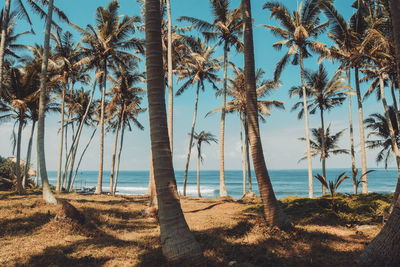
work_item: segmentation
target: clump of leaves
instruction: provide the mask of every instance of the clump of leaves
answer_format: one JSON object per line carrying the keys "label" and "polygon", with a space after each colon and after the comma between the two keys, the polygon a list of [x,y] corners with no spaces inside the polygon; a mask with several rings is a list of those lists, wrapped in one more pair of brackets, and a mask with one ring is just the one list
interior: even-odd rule
{"label": "clump of leaves", "polygon": [[330,190],[331,200],[332,200],[332,204],[334,204],[334,195],[337,191],[340,186],[345,180],[349,178],[349,177],[345,175],[346,173],[347,172],[342,172],[344,173],[339,174],[337,178],[333,181],[327,181],[322,175],[318,174],[315,177],[319,182]]}
{"label": "clump of leaves", "polygon": [[376,170],[369,170],[361,174],[361,175],[358,179],[357,177],[358,173],[358,169],[354,168],[352,171],[352,176],[355,192],[354,192],[356,196],[358,193],[358,189],[361,183],[363,183],[362,178],[368,174],[375,171]]}

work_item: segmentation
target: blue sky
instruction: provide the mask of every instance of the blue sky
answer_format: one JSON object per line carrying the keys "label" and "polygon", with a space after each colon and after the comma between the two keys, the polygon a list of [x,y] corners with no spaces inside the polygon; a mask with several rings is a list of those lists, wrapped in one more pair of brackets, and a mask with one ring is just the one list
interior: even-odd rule
{"label": "blue sky", "polygon": [[[306,168],[306,161],[298,163],[298,159],[303,156],[305,149],[305,144],[297,138],[304,136],[304,120],[297,120],[297,113],[289,111],[297,99],[289,99],[288,94],[288,89],[299,84],[299,71],[298,66],[288,66],[282,76],[283,85],[268,98],[284,101],[286,110],[274,110],[265,124],[261,124],[261,135],[268,167],[272,169],[299,169]],[[255,55],[256,66],[263,69],[266,73],[265,78],[272,78],[274,67],[284,52],[272,49],[272,43],[278,40],[263,27],[256,26],[262,24],[277,24],[270,17],[269,12],[261,8],[265,1],[252,0],[252,9],[255,27],[254,32]],[[175,98],[174,153],[174,165],[177,170],[183,169],[188,143],[188,133],[190,129],[193,114],[194,92],[193,88],[188,90],[182,95]],[[139,119],[145,127],[144,131],[134,130],[126,135],[121,165],[121,169],[128,170],[148,170],[150,142],[149,137],[148,114],[144,113]],[[65,12],[73,23],[83,27],[89,24],[94,24],[95,10],[98,6],[107,5],[111,0],[74,0],[64,1],[56,0],[55,4]],[[198,121],[196,131],[206,130],[219,137],[219,114],[204,117],[207,112],[221,105],[221,99],[215,97],[213,90],[210,85],[200,97]],[[226,129],[226,169],[241,169],[241,162],[238,115],[233,114],[227,116]],[[211,22],[211,13],[208,0],[171,0],[173,19],[183,16],[191,16],[203,19]],[[59,114],[47,116],[46,125],[46,153],[48,169],[53,170],[57,169]],[[348,128],[347,102],[342,106],[335,109],[326,115],[327,124],[331,124],[333,132]],[[12,131],[12,123],[0,124],[0,144],[2,156],[10,156],[12,152],[10,138]],[[98,166],[98,136],[97,135],[86,155],[82,170],[96,170]],[[204,169],[218,169],[218,145],[204,146]],[[23,43],[43,43],[43,21],[32,14],[36,35],[22,38]],[[130,15],[140,15],[139,5],[133,0],[120,0],[120,13]],[[350,156],[334,156],[327,161],[327,168],[348,168],[350,164]],[[380,103],[372,96],[364,102],[364,117],[375,112],[381,112],[382,108]],[[105,169],[110,169],[113,143],[113,135],[108,133],[105,143]],[[349,17],[353,11],[348,0],[336,0],[336,6],[344,16]],[[353,104],[353,112],[356,147],[359,152],[358,127],[355,98]],[[229,55],[234,63],[242,67],[242,55],[238,54],[232,50]],[[375,168],[376,151],[368,151],[367,159],[369,167]],[[314,70],[318,68],[317,56],[305,61],[307,68]],[[26,153],[26,145],[30,127],[25,127],[22,149],[24,156]],[[310,117],[310,124],[312,128],[319,127],[319,116],[315,115]],[[346,130],[340,145],[349,148],[349,134]],[[93,129],[84,129],[81,143],[85,144]],[[285,4],[291,9],[295,9],[298,1],[294,0],[285,0]],[[30,29],[26,22],[22,21],[17,28],[21,31]],[[326,66],[331,73],[335,72],[336,65],[326,62]],[[232,9],[239,5],[240,0],[232,0]],[[320,162],[316,159],[313,163],[313,168],[320,168]],[[324,35],[320,41],[330,44],[329,39]],[[192,155],[191,169],[195,168],[194,158]],[[216,56],[222,56],[222,49],[218,49]],[[64,24],[63,29],[73,31],[70,27]],[[357,153],[358,168],[360,166],[359,153]],[[327,20],[322,15],[322,21]],[[146,99],[143,106],[147,106]],[[75,34],[77,41],[79,36]],[[364,89],[368,86],[363,84]]]}

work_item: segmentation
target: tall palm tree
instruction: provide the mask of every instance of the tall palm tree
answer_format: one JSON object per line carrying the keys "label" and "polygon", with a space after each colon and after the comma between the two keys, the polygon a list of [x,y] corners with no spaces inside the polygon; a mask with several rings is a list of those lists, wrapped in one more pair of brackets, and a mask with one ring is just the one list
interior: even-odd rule
{"label": "tall palm tree", "polygon": [[178,195],[173,167],[168,135],[166,111],[165,103],[161,38],[161,25],[160,0],[147,0],[145,4],[146,16],[145,14],[146,26],[146,64],[148,97],[150,118],[150,128],[154,174],[154,178],[156,187],[159,211],[158,211],[162,249],[164,255],[168,261],[175,262],[185,262],[200,265],[203,263],[202,253],[199,245],[190,231],[184,218]]}
{"label": "tall palm tree", "polygon": [[104,117],[106,89],[107,85],[108,70],[114,64],[120,64],[125,65],[132,60],[138,60],[137,56],[127,51],[133,49],[137,52],[143,53],[143,45],[141,40],[130,35],[135,33],[137,29],[135,24],[141,22],[139,17],[120,16],[118,13],[120,7],[118,1],[114,0],[105,8],[101,7],[97,8],[96,13],[96,20],[97,24],[94,28],[92,25],[87,25],[87,30],[78,26],[74,26],[83,36],[82,41],[86,46],[82,48],[83,58],[76,64],[84,65],[89,69],[95,69],[97,74],[101,80],[100,84],[101,96],[100,138],[100,154],[98,180],[95,193],[102,194],[103,167],[104,151]]}
{"label": "tall palm tree", "polygon": [[196,140],[194,145],[196,145],[197,149],[198,156],[197,161],[197,187],[198,197],[202,198],[201,194],[200,185],[200,166],[203,161],[203,158],[201,152],[202,144],[205,143],[211,145],[211,141],[212,142],[218,143],[218,141],[214,135],[209,132],[202,131],[199,133],[195,133],[194,135],[194,139]]}
{"label": "tall palm tree", "polygon": [[212,13],[212,17],[214,20],[212,23],[199,19],[191,17],[180,17],[180,21],[187,21],[193,24],[193,26],[203,33],[206,39],[216,41],[216,45],[222,45],[224,54],[223,57],[223,73],[224,71],[222,98],[222,104],[220,126],[220,175],[220,196],[227,196],[225,181],[225,170],[224,149],[226,101],[228,76],[227,70],[228,66],[228,53],[232,47],[235,47],[237,51],[242,51],[243,45],[239,37],[242,31],[243,25],[239,8],[231,10],[229,8],[230,0],[210,0]]}
{"label": "tall palm tree", "polygon": [[[336,9],[331,0],[321,0],[321,7],[324,13],[330,21],[330,30],[328,36],[334,41],[335,45],[329,48],[328,53],[328,58],[339,60],[341,63],[341,68],[347,71],[354,70],[358,109],[358,113],[360,136],[360,141],[362,173],[367,173],[367,167],[365,146],[365,133],[362,98],[359,75],[359,69],[365,57],[362,48],[363,37],[366,26],[365,18],[369,16],[366,12],[367,9],[363,8],[365,0],[356,0],[353,5],[357,10],[348,23]],[[362,193],[364,194],[368,193],[368,182],[367,175],[362,177]],[[351,101],[351,95],[348,95],[349,101]]]}
{"label": "tall palm tree", "polygon": [[257,178],[260,195],[262,200],[265,219],[268,225],[273,226],[277,226],[283,228],[289,227],[290,223],[287,217],[284,213],[276,199],[272,186],[265,161],[261,142],[259,125],[258,122],[258,110],[256,88],[254,50],[252,24],[252,20],[250,0],[242,0],[242,14],[245,25],[244,30],[244,70],[247,87],[247,117],[249,128],[249,137],[255,173]]}
{"label": "tall palm tree", "polygon": [[190,50],[182,59],[176,71],[179,81],[184,81],[182,86],[177,90],[176,95],[179,96],[191,86],[195,85],[196,87],[195,102],[193,118],[191,130],[190,132],[188,152],[185,166],[183,186],[183,195],[186,195],[187,178],[190,160],[192,145],[193,147],[193,138],[196,124],[200,89],[203,91],[205,90],[205,83],[208,82],[214,89],[218,89],[215,83],[219,80],[217,74],[216,74],[220,68],[220,63],[217,59],[213,57],[215,52],[215,48],[208,46],[199,39],[195,39],[190,45]]}
{"label": "tall palm tree", "polygon": [[305,123],[306,141],[308,169],[309,189],[309,197],[313,198],[313,186],[312,163],[311,157],[308,115],[308,109],[306,89],[305,78],[304,59],[311,57],[310,50],[315,52],[322,53],[325,51],[325,44],[314,40],[327,29],[328,22],[321,23],[319,18],[320,10],[319,4],[320,0],[305,0],[304,5],[300,4],[297,11],[294,11],[292,15],[287,8],[283,4],[276,2],[267,2],[263,8],[271,10],[271,17],[277,19],[281,27],[270,25],[265,25],[273,34],[283,39],[273,44],[273,47],[279,50],[284,46],[288,48],[287,52],[277,64],[274,75],[276,80],[279,79],[283,70],[290,62],[294,65],[300,65],[300,70],[301,83],[303,94],[304,118]]}
{"label": "tall palm tree", "polygon": [[[234,77],[229,79],[227,95],[234,98],[226,104],[225,109],[226,113],[239,113],[241,127],[244,128],[244,140],[242,146],[243,146],[244,176],[244,189],[246,185],[246,177],[248,181],[248,191],[252,193],[251,169],[249,155],[248,126],[246,113],[247,107],[246,82],[244,72],[240,67],[237,67],[232,64],[232,66]],[[265,117],[270,115],[271,108],[275,108],[284,109],[284,104],[282,101],[272,100],[262,100],[262,98],[271,94],[271,92],[279,86],[278,82],[262,79],[265,72],[261,69],[257,69],[255,74],[256,78],[256,91],[258,100],[257,101],[259,115],[259,119],[263,122],[266,121]],[[213,113],[222,109],[224,107],[220,107],[211,111],[206,115]]]}
{"label": "tall palm tree", "polygon": [[46,104],[47,74],[48,62],[50,47],[50,34],[52,18],[54,0],[49,0],[48,7],[46,22],[45,34],[44,41],[44,50],[41,69],[40,82],[40,96],[39,101],[38,124],[38,129],[37,142],[39,158],[40,166],[40,173],[42,181],[43,195],[43,199],[47,202],[53,204],[57,204],[57,201],[52,192],[49,185],[46,166],[45,155],[44,139],[45,129],[45,112]]}
{"label": "tall palm tree", "polygon": [[[344,89],[348,87],[343,76],[343,72],[339,70],[333,75],[331,79],[328,79],[328,74],[324,66],[321,64],[318,70],[314,72],[305,71],[306,92],[308,97],[312,98],[311,102],[308,107],[310,114],[315,114],[318,109],[319,111],[322,131],[320,131],[321,135],[322,155],[321,154],[322,172],[322,177],[326,177],[326,170],[325,139],[324,133],[325,133],[324,111],[329,111],[337,106],[342,105],[346,97]],[[290,97],[297,95],[301,98],[303,97],[303,89],[301,85],[297,87],[292,87],[289,92]],[[299,120],[303,117],[304,111],[303,102],[299,101],[293,106],[292,110],[300,109],[298,116]],[[325,195],[327,189],[322,182],[322,194]]]}

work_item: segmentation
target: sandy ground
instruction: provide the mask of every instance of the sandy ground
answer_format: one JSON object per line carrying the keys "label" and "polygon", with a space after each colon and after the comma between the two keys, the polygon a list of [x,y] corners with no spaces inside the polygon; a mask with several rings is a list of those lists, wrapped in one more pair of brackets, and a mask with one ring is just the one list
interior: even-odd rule
{"label": "sandy ground", "polygon": [[[0,266],[166,266],[162,256],[159,241],[159,228],[155,219],[143,217],[143,211],[148,203],[148,198],[139,196],[102,196],[70,194],[57,196],[69,201],[86,216],[86,224],[81,226],[56,217],[56,208],[43,202],[40,195],[16,196],[3,195],[0,199]],[[258,203],[238,201],[227,199],[206,199],[184,198],[181,201],[187,222],[201,245],[207,260],[207,266],[352,266],[359,254],[380,229],[380,224],[357,226],[342,225],[335,223],[309,223],[292,218],[296,223],[293,231],[287,232],[267,228],[254,208]]]}

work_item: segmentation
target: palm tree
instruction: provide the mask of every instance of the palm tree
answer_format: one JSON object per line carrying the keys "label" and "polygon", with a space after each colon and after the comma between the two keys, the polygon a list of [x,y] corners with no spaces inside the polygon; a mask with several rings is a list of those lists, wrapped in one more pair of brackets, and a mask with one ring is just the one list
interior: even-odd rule
{"label": "palm tree", "polygon": [[187,21],[193,24],[194,27],[201,31],[207,40],[215,40],[217,41],[216,45],[222,45],[224,53],[223,58],[223,68],[224,72],[222,98],[221,120],[220,125],[220,196],[227,196],[225,181],[224,155],[225,125],[226,102],[228,75],[227,71],[228,65],[228,53],[231,47],[235,47],[237,51],[241,51],[243,45],[239,37],[242,31],[243,25],[239,9],[229,10],[230,0],[211,0],[211,8],[214,21],[212,23],[199,19],[191,17],[180,17],[180,21]]}
{"label": "palm tree", "polygon": [[146,16],[145,14],[146,26],[146,65],[148,97],[150,118],[150,128],[153,164],[159,211],[158,211],[162,249],[164,255],[168,261],[175,262],[183,262],[200,265],[203,263],[202,253],[199,245],[190,231],[184,218],[178,195],[173,167],[168,135],[166,109],[165,104],[162,55],[161,38],[161,25],[160,0],[147,0],[145,4]]}
{"label": "palm tree", "polygon": [[294,65],[300,65],[300,70],[301,83],[303,94],[304,118],[305,123],[306,141],[308,167],[309,189],[309,197],[313,198],[313,186],[312,163],[311,157],[308,115],[308,109],[306,89],[305,78],[304,59],[311,57],[310,50],[315,52],[322,53],[325,51],[325,44],[312,40],[317,38],[328,27],[328,22],[320,23],[319,15],[320,11],[319,4],[320,0],[306,0],[304,5],[299,5],[298,10],[291,14],[287,8],[282,4],[277,2],[267,2],[263,8],[271,10],[271,16],[277,19],[281,26],[263,25],[267,28],[271,30],[273,34],[283,39],[273,44],[273,47],[279,50],[284,46],[288,48],[287,52],[277,64],[274,75],[276,81],[279,80],[281,74],[286,65],[290,62]]}
{"label": "palm tree", "polygon": [[[346,94],[345,95],[344,89],[348,87],[345,83],[345,79],[342,75],[342,71],[338,70],[329,81],[328,78],[328,74],[324,66],[321,64],[318,70],[314,72],[305,71],[305,77],[307,96],[312,98],[311,102],[308,107],[310,114],[315,114],[317,110],[319,110],[322,130],[321,132],[321,143],[322,153],[321,157],[322,167],[322,176],[326,178],[326,165],[325,144],[324,131],[325,133],[324,111],[329,111],[335,107],[340,105],[344,102]],[[290,97],[297,95],[301,98],[303,97],[303,90],[301,85],[297,87],[293,87],[289,92]],[[293,106],[292,111],[300,108],[300,112],[298,114],[298,118],[301,119],[304,113],[303,102],[299,101]],[[322,194],[325,195],[327,189],[322,182]]]}
{"label": "palm tree", "polygon": [[46,106],[47,72],[48,62],[50,47],[50,34],[52,18],[54,0],[49,0],[48,7],[46,22],[45,34],[44,41],[44,50],[41,69],[40,82],[40,96],[39,101],[38,124],[38,129],[37,142],[39,158],[40,166],[40,173],[42,181],[43,195],[43,199],[47,202],[53,204],[57,204],[57,201],[52,192],[48,181],[46,165],[45,156],[44,138],[45,128],[45,110]]}
{"label": "palm tree", "polygon": [[251,148],[252,157],[260,194],[262,200],[265,219],[269,226],[277,226],[281,228],[285,228],[290,226],[290,223],[287,217],[282,210],[275,196],[270,179],[264,157],[261,141],[258,120],[258,110],[256,90],[254,51],[252,25],[252,21],[250,0],[242,0],[242,14],[245,25],[244,30],[244,70],[247,87],[247,117],[249,129],[249,137]]}
{"label": "palm tree", "polygon": [[176,93],[177,96],[181,95],[188,88],[193,85],[196,85],[195,103],[194,112],[191,130],[187,157],[185,167],[183,186],[183,195],[186,196],[186,188],[188,171],[191,153],[191,149],[193,144],[193,139],[196,123],[199,97],[200,88],[203,92],[205,89],[205,81],[212,85],[214,89],[218,89],[216,83],[218,80],[217,73],[220,68],[220,63],[217,59],[213,58],[215,50],[215,48],[207,46],[205,43],[200,41],[200,39],[196,39],[190,45],[190,51],[182,59],[176,71],[178,75],[178,80],[180,81],[184,80],[183,84]]}
{"label": "palm tree", "polygon": [[[358,109],[358,114],[360,134],[361,161],[362,169],[362,173],[366,173],[367,167],[365,146],[365,140],[362,97],[360,88],[359,69],[366,55],[362,51],[362,40],[366,25],[365,19],[368,15],[364,7],[364,0],[356,0],[353,5],[357,10],[348,23],[335,8],[331,0],[321,1],[321,6],[325,15],[329,18],[331,27],[328,36],[334,41],[335,45],[329,48],[327,55],[328,58],[339,60],[341,63],[341,68],[348,72],[353,68],[354,69],[356,90]],[[367,175],[363,176],[362,191],[363,194],[368,193],[368,182]],[[348,95],[349,101],[351,101],[351,95]],[[350,75],[349,78],[349,86],[350,84]]]}
{"label": "palm tree", "polygon": [[[323,157],[326,159],[330,157],[330,155],[349,154],[349,152],[347,149],[343,149],[338,146],[338,143],[345,130],[340,131],[335,134],[331,134],[329,125],[326,130],[324,135],[321,133],[323,128],[315,128],[311,129],[312,136],[311,145],[311,153],[312,157],[319,156],[322,162]],[[305,138],[300,138],[299,140],[305,141]],[[307,158],[306,156],[299,160],[304,160]],[[324,145],[321,143],[324,142]],[[321,137],[324,136],[324,138]],[[324,139],[324,141],[321,140]]]}
{"label": "palm tree", "polygon": [[198,154],[197,165],[197,185],[198,197],[202,198],[201,194],[200,187],[200,166],[203,161],[203,158],[201,152],[202,144],[205,143],[211,145],[211,141],[212,142],[218,143],[218,141],[214,135],[209,132],[201,131],[200,133],[196,133],[194,134],[194,138],[196,141],[194,145],[196,145]]}
{"label": "palm tree", "polygon": [[[245,76],[242,68],[237,67],[232,64],[233,73],[234,75],[233,79],[229,79],[227,95],[234,98],[226,104],[225,109],[226,113],[232,113],[234,112],[239,114],[241,128],[244,128],[244,140],[242,145],[243,149],[244,173],[244,193],[247,191],[245,190],[246,184],[246,176],[248,176],[248,191],[252,193],[251,169],[249,157],[248,127],[246,112],[247,107],[246,84]],[[261,69],[257,69],[255,76],[256,76],[256,91],[258,100],[257,101],[259,115],[259,119],[263,122],[266,122],[265,116],[269,116],[272,108],[284,109],[284,103],[276,100],[260,100],[264,97],[269,95],[274,89],[278,88],[279,84],[280,83],[262,79],[265,72]],[[220,107],[211,111],[206,115],[213,113],[222,109],[224,107]]]}
{"label": "palm tree", "polygon": [[[400,263],[400,255],[396,252],[400,250],[400,243],[396,241],[400,239],[400,232],[398,228],[400,221],[400,202],[398,198],[394,200],[394,208],[387,222],[381,231],[367,247],[361,256],[362,265],[378,265],[395,266]],[[400,29],[400,18],[397,16],[400,12],[400,2],[392,0],[389,1],[391,9],[391,16],[393,28],[393,32],[396,49],[396,53],[397,69],[399,69],[400,59],[400,37],[399,33]],[[398,71],[398,77],[400,74]]]}
{"label": "palm tree", "polygon": [[96,13],[96,18],[97,24],[95,27],[88,25],[87,30],[75,25],[73,26],[83,35],[82,42],[87,46],[82,48],[83,57],[76,65],[84,65],[89,69],[96,69],[97,76],[101,79],[100,83],[101,95],[100,140],[100,155],[98,179],[95,194],[102,194],[103,167],[104,149],[104,119],[105,101],[107,81],[107,71],[114,64],[121,64],[125,66],[132,60],[138,60],[137,56],[126,51],[134,48],[139,53],[143,53],[143,42],[135,37],[129,38],[131,34],[135,33],[137,28],[134,24],[140,22],[140,17],[121,16],[118,14],[119,8],[119,1],[113,0],[106,8],[102,7],[97,8]]}

